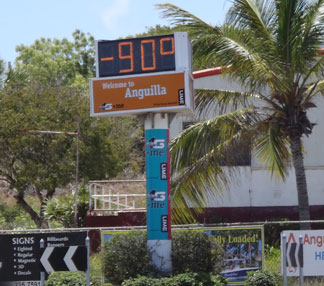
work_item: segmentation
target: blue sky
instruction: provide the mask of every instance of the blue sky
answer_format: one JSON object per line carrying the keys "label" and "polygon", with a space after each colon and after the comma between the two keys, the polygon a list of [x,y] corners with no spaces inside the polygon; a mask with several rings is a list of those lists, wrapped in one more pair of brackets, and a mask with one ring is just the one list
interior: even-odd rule
{"label": "blue sky", "polygon": [[158,11],[154,6],[155,4],[169,2],[189,11],[202,19],[206,22],[212,24],[220,24],[224,20],[224,16],[230,4],[230,0],[202,0],[198,1],[190,0],[171,0],[167,1],[159,0],[2,0],[1,5],[0,30],[1,41],[0,50],[0,58],[4,60],[13,62],[17,55],[15,51],[16,46],[21,44],[30,45],[37,39],[42,37],[49,38],[56,38],[61,39],[65,37],[71,39],[72,32],[78,29],[84,32],[92,34],[97,39],[112,40],[117,38],[144,32],[147,27],[155,26],[157,24],[164,25],[168,25],[167,20],[161,18]]}

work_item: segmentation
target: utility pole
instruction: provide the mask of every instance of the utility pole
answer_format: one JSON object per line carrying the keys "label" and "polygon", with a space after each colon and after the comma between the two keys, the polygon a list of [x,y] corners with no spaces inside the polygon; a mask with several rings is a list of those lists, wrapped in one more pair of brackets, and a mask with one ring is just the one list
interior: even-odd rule
{"label": "utility pole", "polygon": [[75,185],[75,195],[74,214],[74,227],[78,228],[78,200],[79,182],[79,145],[80,127],[80,118],[78,115],[77,120],[77,124],[76,143],[76,166]]}

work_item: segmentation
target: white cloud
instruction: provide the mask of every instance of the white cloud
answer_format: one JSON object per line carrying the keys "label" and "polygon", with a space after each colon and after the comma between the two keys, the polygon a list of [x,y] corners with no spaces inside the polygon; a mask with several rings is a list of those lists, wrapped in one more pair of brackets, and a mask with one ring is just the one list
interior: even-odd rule
{"label": "white cloud", "polygon": [[117,29],[120,25],[120,21],[123,17],[127,16],[130,10],[131,2],[131,0],[116,0],[109,6],[104,8],[101,12],[101,17],[102,21],[106,27],[109,31],[113,31]]}

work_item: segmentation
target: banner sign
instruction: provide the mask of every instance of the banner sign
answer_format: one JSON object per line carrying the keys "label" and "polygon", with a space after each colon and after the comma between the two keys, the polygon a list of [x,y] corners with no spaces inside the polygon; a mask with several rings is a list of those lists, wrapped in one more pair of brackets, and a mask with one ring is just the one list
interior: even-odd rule
{"label": "banner sign", "polygon": [[236,227],[220,228],[204,229],[204,232],[209,235],[213,235],[221,246],[223,246],[224,252],[224,269],[220,274],[227,279],[230,284],[243,285],[249,271],[254,271],[262,269],[264,247],[263,244],[264,239],[263,236],[263,226],[256,226],[254,227]]}
{"label": "banner sign", "polygon": [[169,165],[170,163],[168,146],[169,138],[169,129],[149,129],[145,131],[145,150],[146,156],[147,196],[147,222],[148,240],[167,240],[171,239],[170,203],[169,198],[170,194]]}
{"label": "banner sign", "polygon": [[[0,235],[0,286],[15,286],[20,285],[31,286],[40,285],[41,259],[40,255],[41,251],[40,246],[40,240],[44,239],[45,248],[49,247],[55,249],[62,247],[63,248],[76,245],[81,246],[85,246],[85,240],[87,236],[87,232],[62,232],[60,233],[44,233]],[[72,256],[66,255],[66,261],[69,261]]]}
{"label": "banner sign", "polygon": [[[303,276],[324,276],[323,268],[324,264],[324,253],[323,249],[324,245],[324,230],[301,230],[299,231],[283,231],[281,234],[281,242],[284,235],[286,236],[287,246],[287,254],[286,259],[283,257],[281,257],[283,266],[284,264],[287,268],[287,276],[299,276],[299,266],[303,266]],[[302,238],[302,247],[303,253],[300,252],[301,247],[298,244],[300,235]],[[282,242],[281,245],[282,248]]]}
{"label": "banner sign", "polygon": [[92,116],[114,116],[112,115],[124,116],[128,114],[140,113],[154,111],[165,111],[187,113],[188,115],[193,113],[192,82],[191,76],[188,71],[183,72],[169,72],[161,74],[160,73],[118,77],[104,78],[95,78],[90,80],[90,112]]}

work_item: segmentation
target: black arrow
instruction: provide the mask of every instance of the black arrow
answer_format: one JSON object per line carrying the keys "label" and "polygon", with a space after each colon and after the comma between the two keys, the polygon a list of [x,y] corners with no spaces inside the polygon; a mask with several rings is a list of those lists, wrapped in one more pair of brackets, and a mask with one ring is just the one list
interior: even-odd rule
{"label": "black arrow", "polygon": [[50,273],[54,271],[72,271],[70,272],[79,271],[87,271],[87,248],[84,246],[70,246],[68,247],[46,247],[41,255],[40,261],[43,268],[45,272]]}
{"label": "black arrow", "polygon": [[289,267],[303,267],[303,244],[297,243],[286,243],[286,250],[287,248],[286,257],[286,266]]}

